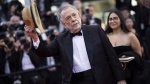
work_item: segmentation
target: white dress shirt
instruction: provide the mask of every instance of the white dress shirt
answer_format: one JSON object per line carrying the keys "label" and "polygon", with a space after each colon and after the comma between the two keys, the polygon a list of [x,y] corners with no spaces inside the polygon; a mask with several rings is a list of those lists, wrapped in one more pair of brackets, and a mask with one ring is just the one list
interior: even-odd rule
{"label": "white dress shirt", "polygon": [[[73,46],[73,72],[76,73],[82,72],[87,70],[91,69],[91,67],[87,53],[85,44],[83,35],[81,36],[75,36],[72,38]],[[39,38],[37,42],[34,42],[33,40],[33,44],[35,48],[38,48],[40,42]]]}
{"label": "white dress shirt", "polygon": [[22,64],[22,68],[23,70],[34,69],[35,67],[32,63],[28,54],[26,54],[28,53],[24,51],[23,55]]}
{"label": "white dress shirt", "polygon": [[47,65],[55,65],[55,61],[53,57],[47,57]]}
{"label": "white dress shirt", "polygon": [[9,61],[8,60],[8,55],[6,55],[6,60],[5,67],[4,71],[5,69],[5,73],[10,73]]}
{"label": "white dress shirt", "polygon": [[81,36],[75,36],[72,38],[73,46],[73,72],[76,73],[85,71],[91,69],[91,68],[88,57],[86,49],[84,40],[83,35]]}

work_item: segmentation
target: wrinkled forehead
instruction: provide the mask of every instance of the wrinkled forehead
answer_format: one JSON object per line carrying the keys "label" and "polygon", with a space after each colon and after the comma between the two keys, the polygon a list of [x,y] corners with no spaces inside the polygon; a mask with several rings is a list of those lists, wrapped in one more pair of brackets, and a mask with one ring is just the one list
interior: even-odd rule
{"label": "wrinkled forehead", "polygon": [[79,12],[75,9],[70,7],[63,9],[61,13],[62,16],[64,13],[68,13],[66,14],[71,13],[73,12],[75,13]]}
{"label": "wrinkled forehead", "polygon": [[73,13],[77,13],[79,12],[75,9],[70,7],[71,8],[66,8],[62,10],[61,15],[60,13],[61,17],[59,18],[64,18],[72,14]]}

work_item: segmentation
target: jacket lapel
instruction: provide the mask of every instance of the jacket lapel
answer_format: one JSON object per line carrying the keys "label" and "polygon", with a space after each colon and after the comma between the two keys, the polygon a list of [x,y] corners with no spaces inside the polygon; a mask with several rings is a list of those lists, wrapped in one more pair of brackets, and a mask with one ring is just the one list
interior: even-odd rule
{"label": "jacket lapel", "polygon": [[93,45],[91,32],[88,31],[88,27],[87,29],[84,25],[82,28],[83,34],[84,39],[87,52],[90,63],[92,64],[93,56]]}
{"label": "jacket lapel", "polygon": [[73,49],[72,38],[70,36],[69,31],[67,35],[67,36],[63,38],[64,46],[65,51],[67,55],[71,68],[73,67]]}
{"label": "jacket lapel", "polygon": [[[90,63],[91,64],[92,64],[93,56],[93,44],[91,35],[87,28],[86,29],[83,25],[82,27],[83,35],[84,39],[87,52]],[[66,36],[66,37],[63,38],[64,46],[65,51],[67,55],[67,57],[69,61],[71,68],[73,67],[73,49],[72,38],[71,38],[69,33],[70,33],[69,31],[67,35]]]}

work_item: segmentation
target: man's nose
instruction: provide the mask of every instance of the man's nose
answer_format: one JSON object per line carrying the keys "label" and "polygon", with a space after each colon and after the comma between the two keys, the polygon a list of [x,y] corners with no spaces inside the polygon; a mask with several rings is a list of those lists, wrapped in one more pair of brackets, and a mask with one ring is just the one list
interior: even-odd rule
{"label": "man's nose", "polygon": [[75,17],[71,16],[72,21],[75,21]]}

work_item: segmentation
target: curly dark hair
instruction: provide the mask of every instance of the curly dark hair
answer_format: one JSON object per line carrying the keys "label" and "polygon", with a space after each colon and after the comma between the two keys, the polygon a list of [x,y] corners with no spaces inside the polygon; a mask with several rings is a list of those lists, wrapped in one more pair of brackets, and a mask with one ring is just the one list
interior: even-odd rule
{"label": "curly dark hair", "polygon": [[105,33],[107,34],[113,32],[112,28],[109,26],[109,21],[108,23],[110,15],[113,13],[116,13],[114,14],[118,15],[119,18],[121,22],[121,30],[126,33],[129,33],[130,32],[127,28],[125,24],[125,21],[123,16],[121,12],[120,11],[115,9],[116,10],[112,10],[109,14],[107,19],[107,23]]}

